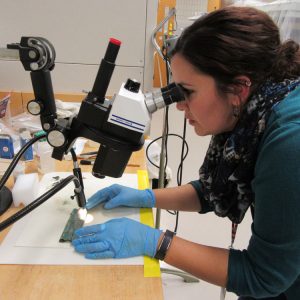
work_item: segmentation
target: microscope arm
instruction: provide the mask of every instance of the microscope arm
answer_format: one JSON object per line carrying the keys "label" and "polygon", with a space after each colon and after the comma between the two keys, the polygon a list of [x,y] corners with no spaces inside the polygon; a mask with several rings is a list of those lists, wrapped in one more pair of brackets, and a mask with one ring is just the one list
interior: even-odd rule
{"label": "microscope arm", "polygon": [[30,73],[35,99],[30,101],[27,106],[29,112],[34,115],[40,115],[41,124],[44,130],[48,131],[55,126],[55,121],[57,117],[56,108],[50,72],[54,67],[54,63],[56,55],[55,50],[51,43],[44,38],[38,37],[22,37],[20,43],[7,44],[7,49],[0,50],[0,58],[8,59],[11,58],[20,60],[25,70],[30,72]]}

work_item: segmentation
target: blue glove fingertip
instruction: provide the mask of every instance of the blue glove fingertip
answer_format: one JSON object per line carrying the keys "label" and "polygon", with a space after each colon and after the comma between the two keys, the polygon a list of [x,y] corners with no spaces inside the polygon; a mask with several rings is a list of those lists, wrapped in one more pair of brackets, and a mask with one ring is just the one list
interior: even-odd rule
{"label": "blue glove fingertip", "polygon": [[86,247],[83,245],[79,244],[74,247],[77,252],[86,252],[86,248],[85,250]]}
{"label": "blue glove fingertip", "polygon": [[72,241],[72,245],[75,247],[80,244],[80,243],[79,239],[75,239],[73,240]]}
{"label": "blue glove fingertip", "polygon": [[103,208],[108,210],[114,208],[114,206],[112,206],[110,202],[106,202],[108,203],[105,203],[103,207],[105,207]]}
{"label": "blue glove fingertip", "polygon": [[83,235],[83,231],[82,228],[80,228],[74,231],[74,235],[77,237],[79,237]]}
{"label": "blue glove fingertip", "polygon": [[96,192],[96,194],[95,194],[88,199],[86,205],[86,209],[88,209],[88,210],[93,208],[99,204],[103,203],[103,202],[107,201],[106,197],[103,197],[99,198],[99,197]]}
{"label": "blue glove fingertip", "polygon": [[102,251],[104,252],[89,253],[85,254],[85,258],[90,259],[101,259],[114,258],[115,255],[114,254],[112,251]]}
{"label": "blue glove fingertip", "polygon": [[85,236],[92,235],[98,232],[103,232],[101,231],[105,230],[106,226],[105,224],[95,224],[97,225],[92,225],[80,228],[74,231],[75,237],[81,237]]}
{"label": "blue glove fingertip", "polygon": [[90,203],[88,200],[84,208],[87,210],[90,210],[92,207],[91,201]]}

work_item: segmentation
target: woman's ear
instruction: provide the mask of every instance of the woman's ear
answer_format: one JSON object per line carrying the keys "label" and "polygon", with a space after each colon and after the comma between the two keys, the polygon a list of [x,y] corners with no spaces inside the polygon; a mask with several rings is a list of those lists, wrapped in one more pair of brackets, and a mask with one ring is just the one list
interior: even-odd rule
{"label": "woman's ear", "polygon": [[249,98],[251,91],[251,87],[252,83],[248,76],[239,76],[235,78],[234,90],[234,94],[238,97],[234,97],[233,101],[239,102],[237,103],[231,103],[234,105],[242,105],[242,106],[246,103],[248,98]]}

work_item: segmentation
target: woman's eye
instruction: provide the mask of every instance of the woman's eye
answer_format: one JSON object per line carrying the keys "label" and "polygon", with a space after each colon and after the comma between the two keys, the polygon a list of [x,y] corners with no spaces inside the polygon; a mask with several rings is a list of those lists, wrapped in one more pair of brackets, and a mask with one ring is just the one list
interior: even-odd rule
{"label": "woman's eye", "polygon": [[187,88],[182,88],[182,90],[186,98],[189,98],[194,91],[193,90],[185,89]]}
{"label": "woman's eye", "polygon": [[194,92],[195,91],[184,87],[180,84],[178,84],[178,86],[181,90],[185,98],[186,99],[190,98],[190,97]]}

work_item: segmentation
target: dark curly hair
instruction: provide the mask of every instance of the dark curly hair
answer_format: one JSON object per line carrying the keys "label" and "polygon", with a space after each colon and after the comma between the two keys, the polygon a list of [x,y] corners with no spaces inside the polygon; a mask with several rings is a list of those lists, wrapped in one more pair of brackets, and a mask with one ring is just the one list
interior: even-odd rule
{"label": "dark curly hair", "polygon": [[195,21],[192,25],[185,29],[179,38],[171,55],[179,53],[200,72],[205,73],[215,78],[218,87],[221,92],[230,92],[230,86],[238,84],[236,77],[240,75],[245,75],[249,77],[254,88],[258,86],[268,79],[278,82],[286,78],[297,78],[300,74],[300,58],[299,45],[295,42],[291,40],[281,43],[280,38],[279,29],[270,16],[263,12],[254,8],[246,7],[236,7],[232,6],[217,10],[202,17]]}

